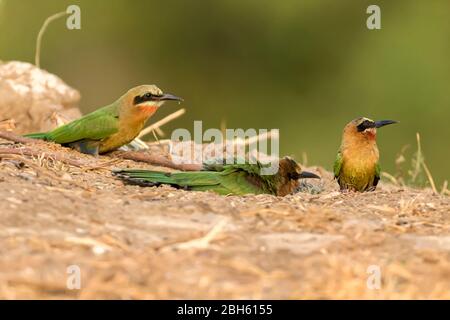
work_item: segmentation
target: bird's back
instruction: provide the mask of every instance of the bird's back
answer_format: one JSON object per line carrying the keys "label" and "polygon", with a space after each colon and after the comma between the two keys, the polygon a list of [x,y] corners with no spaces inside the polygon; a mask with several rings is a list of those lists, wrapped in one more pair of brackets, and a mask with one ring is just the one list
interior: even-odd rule
{"label": "bird's back", "polygon": [[118,109],[116,105],[112,104],[101,108],[48,132],[27,134],[26,137],[39,139],[43,139],[61,144],[69,143],[85,139],[99,140],[112,133],[117,131],[116,118],[118,115]]}

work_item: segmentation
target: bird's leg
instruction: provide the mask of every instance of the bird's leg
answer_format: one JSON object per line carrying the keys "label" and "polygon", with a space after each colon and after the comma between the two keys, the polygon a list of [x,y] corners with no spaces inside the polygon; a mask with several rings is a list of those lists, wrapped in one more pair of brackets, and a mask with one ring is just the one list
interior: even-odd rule
{"label": "bird's leg", "polygon": [[357,192],[356,188],[355,188],[351,186],[344,186],[340,188],[340,192],[344,194],[353,194]]}
{"label": "bird's leg", "polygon": [[87,140],[81,140],[69,144],[69,146],[82,153],[87,154],[94,155],[92,156],[98,157],[99,153],[99,147],[100,143],[99,141]]}

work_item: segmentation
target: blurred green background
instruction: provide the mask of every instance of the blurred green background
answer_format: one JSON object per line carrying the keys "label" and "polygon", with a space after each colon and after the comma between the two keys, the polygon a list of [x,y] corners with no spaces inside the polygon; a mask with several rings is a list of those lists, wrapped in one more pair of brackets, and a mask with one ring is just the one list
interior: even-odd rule
{"label": "blurred green background", "polygon": [[[229,128],[280,128],[281,153],[292,155],[301,160],[304,152],[308,157],[308,164],[331,168],[339,145],[343,126],[354,117],[365,116],[375,119],[396,119],[401,124],[380,129],[379,142],[382,167],[393,175],[396,171],[395,159],[403,146],[411,145],[406,154],[407,162],[415,150],[415,133],[420,132],[426,160],[439,188],[449,176],[450,99],[450,0],[351,1],[321,0],[213,0],[94,0],[78,1],[48,0],[0,0],[0,59],[33,62],[36,36],[43,22],[49,15],[65,10],[70,3],[81,6],[81,30],[66,30],[64,18],[52,23],[44,37],[41,58],[41,67],[59,76],[82,93],[81,108],[85,113],[112,101],[134,85],[156,83],[162,90],[184,97],[187,114],[163,128],[168,133],[181,126],[192,130],[194,120],[204,120],[204,128],[219,127],[224,120]],[[366,26],[366,9],[371,3],[381,6],[382,29],[370,31]],[[159,119],[179,108],[176,104],[167,104],[152,120]]]}

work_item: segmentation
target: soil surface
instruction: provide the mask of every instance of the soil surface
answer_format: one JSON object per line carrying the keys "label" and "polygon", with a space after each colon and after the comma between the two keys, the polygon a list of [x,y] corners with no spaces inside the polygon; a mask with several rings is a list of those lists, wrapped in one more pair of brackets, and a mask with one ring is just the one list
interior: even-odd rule
{"label": "soil surface", "polygon": [[[123,167],[155,168],[150,165],[108,156],[92,157],[49,143],[25,146],[0,140],[0,149],[33,149],[37,156],[0,153],[0,299],[30,298],[107,299],[225,299],[230,298],[255,299],[354,298],[359,299],[450,298],[450,200],[448,196],[434,194],[430,189],[419,190],[396,186],[383,181],[375,192],[341,194],[330,172],[313,166],[307,169],[323,176],[318,186],[324,190],[319,195],[301,192],[282,198],[268,195],[222,196],[207,192],[191,192],[167,187],[144,187],[125,185],[110,174],[111,169]],[[80,289],[69,289],[78,283],[74,277],[79,269],[81,277]],[[64,157],[59,160],[48,159],[55,152]]]}

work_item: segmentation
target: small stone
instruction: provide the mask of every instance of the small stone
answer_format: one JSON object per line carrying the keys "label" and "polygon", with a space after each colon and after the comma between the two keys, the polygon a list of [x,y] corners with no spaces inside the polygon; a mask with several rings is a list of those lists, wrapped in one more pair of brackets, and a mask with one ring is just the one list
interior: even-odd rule
{"label": "small stone", "polygon": [[65,180],[71,180],[69,181],[73,180],[70,174],[66,172],[66,173],[63,174],[61,178]]}
{"label": "small stone", "polygon": [[7,197],[6,200],[15,204],[22,204],[23,202],[22,200],[12,197]]}
{"label": "small stone", "polygon": [[92,247],[92,252],[96,255],[101,255],[105,253],[106,251],[106,249],[104,247],[100,246],[96,246]]}

